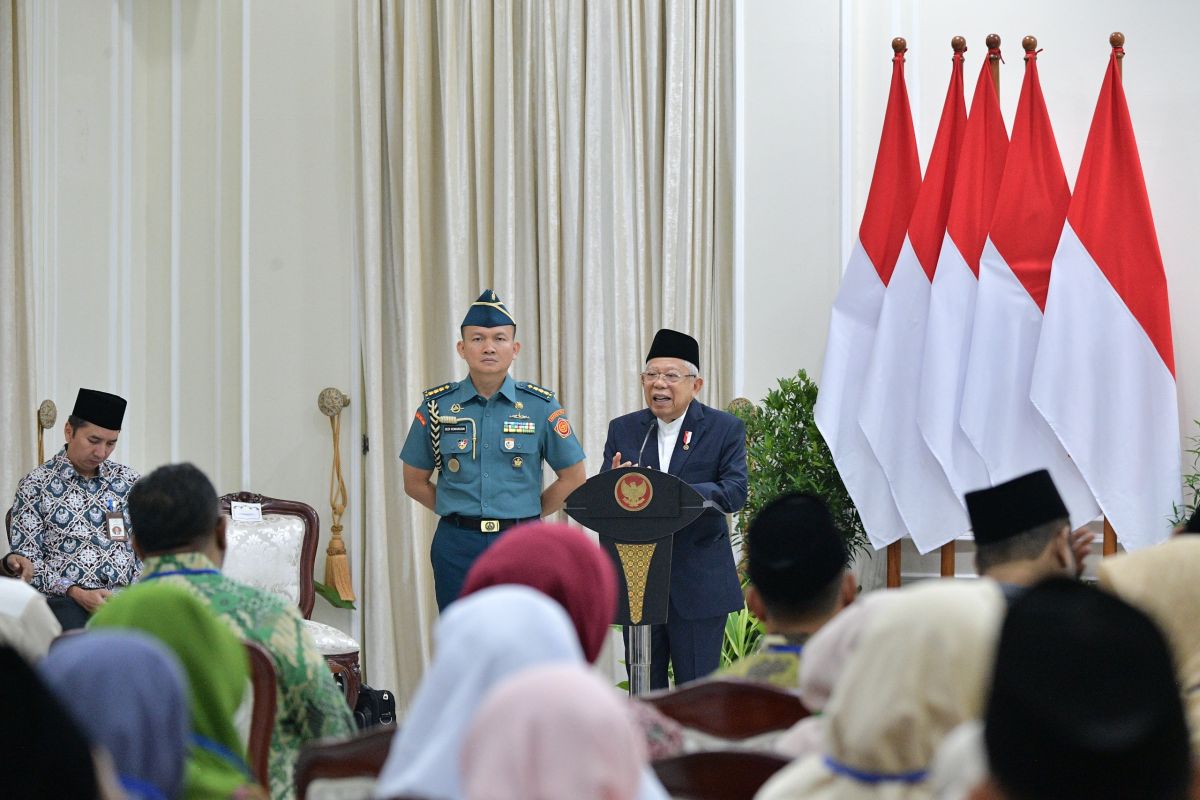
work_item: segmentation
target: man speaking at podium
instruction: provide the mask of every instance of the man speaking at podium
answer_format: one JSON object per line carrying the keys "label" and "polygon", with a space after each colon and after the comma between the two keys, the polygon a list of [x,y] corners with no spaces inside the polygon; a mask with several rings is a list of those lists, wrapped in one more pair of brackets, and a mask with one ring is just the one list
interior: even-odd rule
{"label": "man speaking at podium", "polygon": [[651,689],[668,688],[668,659],[673,665],[676,686],[710,674],[718,668],[727,614],[743,607],[743,598],[728,534],[727,514],[739,511],[748,495],[744,424],[735,416],[700,403],[695,397],[704,384],[699,374],[699,343],[689,335],[663,328],[655,334],[641,378],[647,408],[611,420],[604,450],[604,470],[632,466],[664,470],[686,482],[714,506],[674,535],[668,620],[665,625],[651,625]]}

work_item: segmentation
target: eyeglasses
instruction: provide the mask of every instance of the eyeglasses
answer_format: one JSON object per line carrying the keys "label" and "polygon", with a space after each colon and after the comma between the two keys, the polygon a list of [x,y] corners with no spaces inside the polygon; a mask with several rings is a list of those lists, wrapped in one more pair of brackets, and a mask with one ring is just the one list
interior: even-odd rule
{"label": "eyeglasses", "polygon": [[682,374],[671,372],[661,373],[653,371],[641,372],[641,379],[644,384],[653,384],[660,380],[669,385],[673,385],[685,378],[693,378],[698,376],[694,373]]}

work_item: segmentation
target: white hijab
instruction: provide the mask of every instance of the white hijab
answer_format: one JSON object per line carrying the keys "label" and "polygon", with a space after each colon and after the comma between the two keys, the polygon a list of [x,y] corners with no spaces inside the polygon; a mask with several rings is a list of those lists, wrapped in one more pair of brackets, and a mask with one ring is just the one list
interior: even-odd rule
{"label": "white hijab", "polygon": [[840,612],[813,634],[805,644],[800,666],[797,691],[806,707],[812,714],[794,725],[774,742],[773,750],[796,759],[820,752],[823,744],[825,721],[823,714],[835,686],[868,623],[888,601],[901,593],[881,590],[866,593]]}
{"label": "white hijab", "polygon": [[980,716],[1005,603],[999,587],[992,581],[931,580],[897,591],[866,624],[857,647],[835,685],[827,708],[823,753],[808,757],[781,770],[756,794],[756,800],[781,800],[801,797],[828,800],[914,800],[933,797],[927,775],[935,750],[944,736],[959,723]]}
{"label": "white hijab", "polygon": [[459,800],[462,796],[459,777],[460,750],[468,726],[489,691],[504,678],[533,665],[564,662],[582,664],[584,660],[575,629],[563,608],[541,593],[523,586],[505,585],[486,589],[456,601],[445,610],[435,629],[435,655],[411,703],[410,710],[394,740],[374,791],[379,799],[409,793],[436,800]]}
{"label": "white hijab", "polygon": [[46,655],[52,640],[62,632],[61,626],[49,607],[44,596],[20,579],[0,577],[0,641],[10,645],[30,663],[34,663]]}

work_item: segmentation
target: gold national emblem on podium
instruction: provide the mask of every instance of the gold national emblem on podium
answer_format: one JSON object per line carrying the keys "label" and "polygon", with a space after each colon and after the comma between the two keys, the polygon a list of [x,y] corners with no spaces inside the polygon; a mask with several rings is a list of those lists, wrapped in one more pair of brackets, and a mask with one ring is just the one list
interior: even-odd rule
{"label": "gold national emblem on podium", "polygon": [[614,490],[614,497],[617,503],[622,509],[632,512],[641,511],[649,505],[653,495],[653,490],[651,482],[645,475],[635,472],[630,472],[621,477],[616,483]]}

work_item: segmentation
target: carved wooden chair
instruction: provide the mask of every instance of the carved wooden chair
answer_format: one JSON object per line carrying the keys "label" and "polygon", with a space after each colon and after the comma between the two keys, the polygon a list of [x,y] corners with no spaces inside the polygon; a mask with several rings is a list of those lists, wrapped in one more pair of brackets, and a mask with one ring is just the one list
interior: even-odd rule
{"label": "carved wooden chair", "polygon": [[222,572],[230,578],[276,594],[297,605],[305,621],[305,626],[333,672],[341,675],[347,703],[354,708],[361,683],[359,659],[360,645],[354,638],[331,626],[310,619],[315,600],[313,575],[320,525],[316,510],[303,502],[277,499],[250,492],[225,494],[221,499],[222,511],[229,515],[232,501],[258,504],[262,511],[262,522],[230,522],[227,535],[227,550]]}
{"label": "carved wooden chair", "polygon": [[253,696],[250,717],[249,734],[247,738],[247,763],[255,777],[262,786],[269,786],[269,757],[270,745],[277,709],[276,685],[277,679],[273,658],[264,647],[254,642],[243,639],[242,643],[248,655]]}
{"label": "carved wooden chair", "polygon": [[327,739],[310,742],[302,746],[294,771],[294,777],[297,799],[304,800],[308,797],[311,785],[318,780],[343,781],[359,779],[355,785],[363,789],[363,796],[367,797],[387,758],[397,726],[376,726],[347,739]]}
{"label": "carved wooden chair", "polygon": [[751,800],[766,781],[779,770],[791,762],[788,758],[779,755],[750,751],[702,751],[652,762],[652,767],[671,798],[686,798],[690,800]]}
{"label": "carved wooden chair", "polygon": [[776,731],[785,730],[810,714],[798,696],[781,688],[766,684],[735,680],[716,679],[693,682],[677,689],[655,692],[640,698],[683,726],[720,739],[741,740]]}

